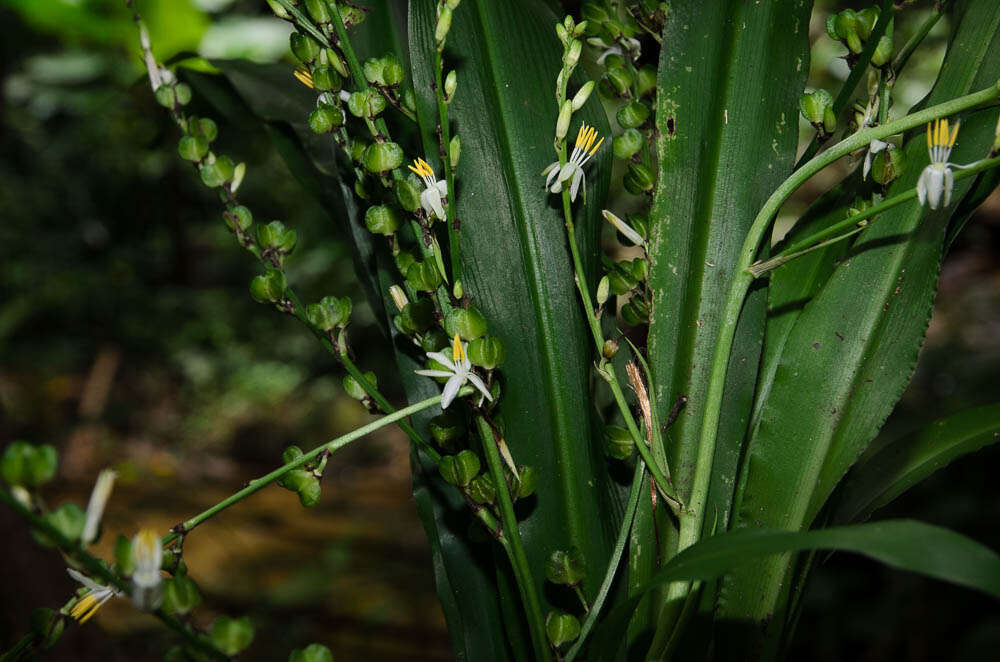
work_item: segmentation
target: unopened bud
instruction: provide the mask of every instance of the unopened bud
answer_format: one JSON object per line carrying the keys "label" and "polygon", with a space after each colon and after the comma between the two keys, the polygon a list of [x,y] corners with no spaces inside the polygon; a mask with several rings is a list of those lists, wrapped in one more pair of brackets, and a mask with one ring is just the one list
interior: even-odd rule
{"label": "unopened bud", "polygon": [[453,12],[452,8],[447,5],[445,5],[441,10],[437,20],[435,31],[435,40],[439,45],[443,43],[450,29],[452,20]]}
{"label": "unopened bud", "polygon": [[616,356],[619,350],[619,344],[617,340],[613,339],[609,339],[604,342],[602,349],[602,355],[605,359],[610,360]]}
{"label": "unopened bud", "polygon": [[565,68],[570,69],[574,68],[578,62],[582,51],[583,42],[577,39],[573,39],[570,43],[568,47],[565,59]]}
{"label": "unopened bud", "polygon": [[587,101],[593,90],[595,85],[594,81],[588,81],[577,91],[572,100],[572,110],[575,111],[580,110]]}
{"label": "unopened bud", "polygon": [[461,280],[456,280],[453,285],[452,292],[453,297],[457,300],[461,300],[464,295],[464,289]]}
{"label": "unopened bud", "polygon": [[405,306],[409,303],[408,297],[407,297],[403,288],[397,285],[392,285],[390,288],[390,294],[398,311],[402,311]]}
{"label": "unopened bud", "polygon": [[291,20],[292,16],[288,12],[285,7],[275,0],[266,0],[275,15],[279,18],[285,20]]}
{"label": "unopened bud", "polygon": [[246,172],[246,166],[245,162],[240,162],[234,169],[234,174],[229,186],[231,193],[235,194],[241,185]]}
{"label": "unopened bud", "polygon": [[610,286],[608,276],[603,276],[599,282],[596,293],[596,299],[599,307],[604,305],[607,301],[609,297],[609,292]]}
{"label": "unopened bud", "polygon": [[565,46],[569,39],[569,34],[565,27],[562,23],[556,23],[555,28],[556,33],[559,40]]}
{"label": "unopened bud", "polygon": [[450,98],[454,93],[457,87],[457,75],[455,70],[451,70],[447,75],[444,84],[444,90],[446,97]]}
{"label": "unopened bud", "polygon": [[572,117],[573,107],[572,101],[567,100],[563,102],[558,116],[555,135],[557,140],[561,140],[565,138],[568,132],[569,125]]}
{"label": "unopened bud", "polygon": [[603,210],[602,214],[605,220],[609,222],[611,225],[634,245],[643,245],[645,242],[641,235],[637,232],[624,221],[608,210]]}

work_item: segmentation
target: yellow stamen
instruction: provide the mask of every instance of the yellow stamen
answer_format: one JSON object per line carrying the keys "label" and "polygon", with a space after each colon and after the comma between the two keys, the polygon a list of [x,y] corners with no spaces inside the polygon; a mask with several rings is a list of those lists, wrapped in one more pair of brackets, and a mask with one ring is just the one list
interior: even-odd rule
{"label": "yellow stamen", "polygon": [[409,169],[421,177],[434,177],[434,172],[428,163],[421,158],[418,158],[414,161],[414,165],[408,165]]}
{"label": "yellow stamen", "polygon": [[927,145],[929,151],[933,147],[931,123],[927,123]]}
{"label": "yellow stamen", "polygon": [[960,122],[956,122],[954,128],[948,141],[948,148],[952,148],[956,140],[958,131],[959,130]]}
{"label": "yellow stamen", "polygon": [[590,154],[593,155],[601,145],[603,143],[604,137],[601,137],[600,139],[594,146],[590,151]]}
{"label": "yellow stamen", "polygon": [[581,142],[581,137],[583,136],[584,130],[587,126],[585,124],[581,123],[575,142],[575,146],[579,146]]}
{"label": "yellow stamen", "polygon": [[100,605],[93,593],[89,593],[79,600],[72,608],[70,613],[71,617],[78,621],[81,625],[87,622],[97,611]]}
{"label": "yellow stamen", "polygon": [[315,89],[312,77],[309,71],[305,69],[300,68],[294,72],[294,76],[302,83],[311,89]]}
{"label": "yellow stamen", "polygon": [[459,334],[455,333],[453,341],[453,360],[456,362],[462,361],[463,363],[466,359],[466,354],[461,342]]}

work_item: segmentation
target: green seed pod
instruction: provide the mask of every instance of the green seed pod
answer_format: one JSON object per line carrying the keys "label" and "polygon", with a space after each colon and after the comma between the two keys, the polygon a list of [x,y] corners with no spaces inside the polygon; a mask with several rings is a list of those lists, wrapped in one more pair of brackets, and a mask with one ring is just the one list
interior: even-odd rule
{"label": "green seed pod", "polygon": [[879,67],[883,67],[890,62],[893,54],[894,44],[893,29],[894,31],[894,21],[890,21],[885,33],[880,39],[872,55],[871,62],[873,66]]}
{"label": "green seed pod", "polygon": [[352,301],[347,297],[340,298],[333,296],[326,296],[317,303],[311,304],[306,308],[306,317],[314,327],[323,332],[328,332],[336,328],[346,326],[349,320],[352,309]]}
{"label": "green seed pod", "polygon": [[181,106],[186,106],[191,101],[192,93],[191,87],[184,83],[177,83],[174,90],[177,104]]}
{"label": "green seed pod", "polygon": [[244,232],[250,228],[253,223],[253,217],[251,211],[243,205],[234,207],[223,214],[224,221],[227,227],[234,232],[238,229]]}
{"label": "green seed pod", "polygon": [[[52,526],[69,541],[76,541],[80,539],[85,525],[86,516],[83,510],[75,503],[66,503],[61,505],[56,509],[45,514],[42,519]],[[32,534],[36,541],[45,546],[56,546],[54,541],[50,540],[45,534],[33,530]]]}
{"label": "green seed pod", "polygon": [[[56,610],[48,608],[39,608],[32,611],[29,620],[31,630],[35,638],[34,642],[36,646],[46,650],[51,648],[57,643],[65,629],[66,619]],[[13,653],[13,649],[9,651]]]}
{"label": "green seed pod", "polygon": [[617,340],[613,339],[607,339],[602,346],[602,355],[605,359],[610,360],[616,356],[619,350],[619,344]]}
{"label": "green seed pod", "polygon": [[624,295],[630,292],[637,286],[638,282],[631,274],[630,270],[615,269],[608,272],[607,276],[611,292],[619,296]]}
{"label": "green seed pod", "polygon": [[349,149],[352,160],[357,163],[360,163],[363,157],[364,153],[368,146],[368,144],[361,140],[355,139],[350,143],[350,147]]}
{"label": "green seed pod", "polygon": [[321,485],[319,479],[310,473],[306,472],[308,476],[308,480],[304,480],[299,486],[297,491],[300,502],[303,507],[310,508],[318,504],[321,497]]}
{"label": "green seed pod", "polygon": [[623,160],[627,160],[636,154],[643,145],[645,141],[641,132],[633,127],[625,130],[623,134],[613,138],[613,152],[616,157]]}
{"label": "green seed pod", "polygon": [[183,159],[194,162],[200,161],[209,151],[209,142],[203,137],[185,136],[180,139],[178,146],[178,152]]}
{"label": "green seed pod", "polygon": [[831,94],[824,89],[818,89],[812,92],[804,93],[799,100],[799,104],[800,112],[807,122],[815,126],[824,124],[826,109],[832,109],[834,100]]}
{"label": "green seed pod", "polygon": [[301,468],[291,470],[285,474],[282,478],[277,481],[278,485],[283,488],[297,493],[301,488],[307,485],[310,480],[314,478],[310,471]]}
{"label": "green seed pod", "polygon": [[283,20],[290,20],[294,17],[288,13],[287,9],[276,0],[265,0],[277,17]]}
{"label": "green seed pod", "polygon": [[886,186],[899,177],[903,172],[905,168],[905,158],[903,150],[889,146],[875,156],[871,165],[871,172],[873,180],[882,185]]}
{"label": "green seed pod", "polygon": [[492,478],[489,474],[483,474],[478,476],[470,482],[467,491],[470,498],[477,503],[482,504],[491,504],[495,501],[496,495],[496,488]]}
{"label": "green seed pod", "polygon": [[537,474],[532,466],[527,466],[523,465],[519,467],[519,479],[517,483],[516,492],[513,496],[516,500],[530,497],[534,492],[537,486]]}
{"label": "green seed pod", "polygon": [[879,16],[880,11],[878,7],[873,6],[864,9],[856,13],[858,37],[865,42],[870,36],[876,22]]}
{"label": "green seed pod", "polygon": [[644,65],[639,69],[637,79],[637,87],[639,96],[642,97],[652,94],[657,88],[657,73],[655,67],[648,65]]}
{"label": "green seed pod", "polygon": [[377,90],[371,89],[364,92],[356,92],[351,94],[347,103],[349,112],[356,117],[373,119],[383,112],[386,106],[386,100]]}
{"label": "green seed pod", "polygon": [[552,552],[546,564],[546,577],[549,582],[559,585],[576,586],[585,578],[585,566],[581,550],[576,547],[566,550],[556,550]]}
{"label": "green seed pod", "polygon": [[366,80],[373,85],[384,85],[386,84],[383,78],[383,68],[384,64],[382,60],[377,58],[369,58],[363,64],[362,69]]}
{"label": "green seed pod", "polygon": [[339,8],[343,23],[347,29],[360,24],[365,20],[365,12],[360,8],[347,5],[340,3]]}
{"label": "green seed pod", "polygon": [[235,173],[235,165],[229,156],[217,156],[212,163],[206,162],[199,166],[199,170],[203,183],[207,186],[211,188],[219,187],[232,179]]}
{"label": "green seed pod", "polygon": [[236,619],[224,617],[219,617],[212,623],[210,631],[210,638],[215,647],[227,655],[232,656],[247,648],[252,642],[254,635],[254,629],[248,617]]}
{"label": "green seed pod", "polygon": [[411,265],[406,272],[406,277],[409,284],[417,291],[432,292],[437,289],[441,282],[441,275],[436,265],[430,261],[419,261]]}
{"label": "green seed pod", "polygon": [[364,152],[362,159],[362,163],[368,171],[377,174],[381,174],[389,172],[398,167],[403,163],[404,155],[403,149],[397,143],[391,142],[384,143],[375,143],[367,147]]}
{"label": "green seed pod", "polygon": [[320,45],[313,38],[298,32],[292,32],[290,36],[290,46],[293,54],[304,64],[308,65],[315,61],[321,50]]}
{"label": "green seed pod", "polygon": [[397,200],[402,208],[408,212],[413,212],[420,208],[420,189],[414,182],[412,177],[400,179],[395,182],[394,187]]}
{"label": "green seed pod", "polygon": [[202,603],[202,596],[194,581],[187,574],[181,574],[168,579],[163,585],[163,602],[162,607],[165,612],[171,614],[187,614],[197,607]]}
{"label": "green seed pod", "polygon": [[837,122],[837,118],[832,106],[825,109],[823,119],[823,129],[826,134],[831,134],[836,130]]}
{"label": "green seed pod", "polygon": [[453,411],[445,411],[444,413],[431,419],[428,424],[428,428],[435,442],[444,449],[453,449],[466,434],[467,430],[464,418],[460,413]]}
{"label": "green seed pod", "polygon": [[282,452],[282,464],[288,464],[302,457],[304,453],[297,445],[290,445]]}
{"label": "green seed pod", "polygon": [[399,229],[401,222],[399,216],[392,207],[384,205],[371,206],[366,212],[364,222],[368,230],[374,234],[379,234],[387,236],[391,235]]}
{"label": "green seed pod", "polygon": [[651,190],[655,184],[655,175],[651,169],[644,164],[634,162],[629,164],[628,170],[623,179],[623,183],[626,189],[631,193],[638,195]]}
{"label": "green seed pod", "polygon": [[576,640],[580,634],[580,624],[577,618],[571,614],[563,612],[551,611],[547,615],[545,625],[547,635],[550,642],[553,647],[557,648],[566,643]]}
{"label": "green seed pod", "polygon": [[649,261],[643,258],[635,258],[629,262],[624,263],[628,268],[634,278],[638,281],[645,281],[649,274]]}
{"label": "green seed pod", "polygon": [[449,7],[446,4],[439,13],[435,29],[435,40],[439,45],[445,40],[451,26],[453,15],[453,10]]}
{"label": "green seed pod", "polygon": [[288,659],[288,662],[333,662],[333,656],[331,652],[327,647],[317,643],[314,643],[301,650],[293,650]]}
{"label": "green seed pod", "polygon": [[326,0],[305,0],[306,9],[312,19],[318,23],[329,23],[331,18]]}
{"label": "green seed pod", "polygon": [[443,456],[439,465],[439,472],[444,479],[451,484],[463,487],[467,486],[474,477],[479,473],[481,466],[479,458],[473,451],[464,450],[456,455]]}
{"label": "green seed pod", "polygon": [[52,445],[44,445],[36,446],[23,441],[15,441],[6,448],[0,460],[0,474],[9,485],[19,485],[27,487],[38,487],[50,481],[55,475],[58,465],[58,454]]}
{"label": "green seed pod", "polygon": [[434,322],[434,315],[435,311],[433,303],[430,299],[422,298],[406,304],[400,314],[401,323],[408,333],[421,333],[428,329]]}
{"label": "green seed pod", "polygon": [[472,364],[483,368],[487,370],[492,370],[503,363],[505,356],[503,346],[500,340],[494,337],[488,336],[483,336],[472,341],[468,347],[468,358]]}
{"label": "green seed pod", "polygon": [[261,303],[275,303],[279,301],[283,298],[286,287],[286,280],[283,272],[276,269],[268,268],[265,274],[256,276],[251,282],[250,288],[251,296],[257,301]]}
{"label": "green seed pod", "polygon": [[203,137],[210,143],[216,139],[218,134],[218,128],[216,123],[210,118],[201,118],[198,122],[198,129]]}
{"label": "green seed pod", "polygon": [[451,99],[457,88],[457,73],[452,69],[447,75],[444,82],[444,92],[447,98]]}
{"label": "green seed pod", "polygon": [[400,63],[395,56],[388,54],[381,59],[382,65],[382,76],[383,84],[391,87],[395,87],[402,83],[405,78],[405,71]]}
{"label": "green seed pod", "polygon": [[272,251],[281,255],[288,255],[293,251],[297,241],[297,234],[295,230],[288,228],[280,221],[275,220],[263,225],[258,226],[257,231],[258,243],[263,250],[268,251]]}
{"label": "green seed pod", "polygon": [[421,339],[421,349],[425,352],[433,352],[440,351],[447,348],[450,342],[446,334],[439,329],[432,329],[424,334]]}
{"label": "green seed pod", "polygon": [[624,322],[630,326],[639,326],[648,323],[649,319],[648,308],[638,298],[634,297],[621,308],[621,316]]}
{"label": "green seed pod", "polygon": [[648,217],[644,214],[630,214],[626,216],[627,223],[641,236],[645,239],[648,238],[648,232],[649,224]]}
{"label": "green seed pod", "polygon": [[[630,91],[634,79],[631,73],[623,67],[610,67],[602,77],[602,81],[606,81],[613,95],[618,96],[623,96]],[[610,56],[606,61],[611,60]]]}
{"label": "green seed pod", "polygon": [[310,129],[315,133],[320,134],[329,133],[337,129],[343,124],[344,118],[342,110],[334,106],[325,104],[320,104],[310,115],[308,119]]}
{"label": "green seed pod", "polygon": [[333,67],[340,76],[344,79],[350,78],[351,75],[342,57],[334,49],[326,48],[321,51],[321,61]]}
{"label": "green seed pod", "polygon": [[169,85],[162,85],[155,91],[154,96],[157,102],[162,106],[169,109],[175,108],[176,102],[176,94],[173,86]]}
{"label": "green seed pod", "polygon": [[394,256],[395,263],[400,272],[405,275],[409,268],[418,261],[415,255],[409,251],[401,251]]}
{"label": "green seed pod", "polygon": [[416,112],[416,100],[414,92],[411,88],[407,88],[401,94],[403,107],[414,113]]}
{"label": "green seed pod", "polygon": [[471,307],[467,309],[459,308],[452,309],[445,318],[444,327],[449,336],[453,336],[456,332],[463,340],[472,341],[486,333],[488,323],[476,307]]}
{"label": "green seed pod", "polygon": [[459,135],[455,135],[451,138],[449,148],[450,164],[453,169],[457,168],[461,152],[461,141]]}
{"label": "green seed pod", "polygon": [[[345,391],[349,396],[358,400],[362,400],[369,397],[367,393],[361,385],[352,377],[349,375],[343,379],[343,384]],[[377,380],[376,376],[373,372],[369,371],[364,373],[364,377],[373,385],[377,388]]]}
{"label": "green seed pod", "polygon": [[827,31],[830,36],[836,40],[840,41],[846,45],[852,53],[858,54],[862,51],[863,47],[859,30],[864,29],[859,20],[857,13],[850,9],[847,9],[827,19]]}
{"label": "green seed pod", "polygon": [[327,66],[319,66],[314,69],[312,75],[314,85],[317,90],[335,92],[339,91],[342,87],[343,83],[343,78],[334,68]]}
{"label": "green seed pod", "polygon": [[622,460],[628,459],[634,452],[634,441],[628,430],[622,427],[613,425],[607,425],[604,430],[606,438],[605,454],[613,459]]}
{"label": "green seed pod", "polygon": [[125,575],[131,575],[134,570],[134,558],[132,555],[132,543],[131,539],[119,534],[114,543],[113,556],[118,570]]}
{"label": "green seed pod", "polygon": [[649,117],[650,111],[649,107],[642,102],[634,100],[618,110],[616,117],[619,124],[624,128],[637,128],[643,125]]}

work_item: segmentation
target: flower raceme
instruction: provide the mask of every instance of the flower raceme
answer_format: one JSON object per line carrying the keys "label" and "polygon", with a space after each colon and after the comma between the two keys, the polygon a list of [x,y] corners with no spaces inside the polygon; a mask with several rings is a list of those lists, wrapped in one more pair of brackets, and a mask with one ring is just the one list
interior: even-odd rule
{"label": "flower raceme", "polygon": [[551,164],[542,172],[543,177],[547,175],[545,185],[551,193],[560,193],[566,181],[570,181],[570,198],[574,203],[582,183],[585,197],[586,180],[583,167],[601,145],[604,139],[596,140],[598,135],[595,128],[582,123],[576,138],[574,149],[569,160],[563,166],[557,161]]}
{"label": "flower raceme", "polygon": [[443,390],[441,402],[442,409],[446,409],[453,401],[461,387],[467,382],[471,382],[482,394],[486,399],[492,401],[492,396],[482,379],[472,371],[472,365],[466,354],[466,344],[461,342],[457,332],[453,338],[451,359],[442,352],[427,352],[427,357],[445,366],[448,370],[416,370],[416,374],[432,377],[448,378]]}
{"label": "flower raceme", "polygon": [[435,181],[434,171],[424,159],[418,158],[408,168],[420,177],[424,182],[426,189],[420,196],[421,205],[426,213],[443,221],[446,220],[446,213],[442,203],[442,198],[447,196],[447,183],[444,179]]}
{"label": "flower raceme", "polygon": [[974,164],[963,166],[948,162],[959,128],[958,122],[950,132],[947,119],[939,119],[927,125],[927,140],[930,162],[921,173],[917,185],[917,196],[922,206],[926,201],[931,209],[936,210],[942,205],[946,207],[950,204],[954,180],[951,167],[962,169],[969,167]]}

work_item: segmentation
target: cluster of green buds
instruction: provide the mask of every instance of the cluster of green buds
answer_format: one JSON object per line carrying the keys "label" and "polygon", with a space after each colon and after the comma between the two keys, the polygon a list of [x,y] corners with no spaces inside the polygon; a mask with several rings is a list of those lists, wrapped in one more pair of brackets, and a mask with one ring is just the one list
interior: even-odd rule
{"label": "cluster of green buds", "polygon": [[588,81],[570,98],[567,93],[568,82],[579,62],[583,47],[582,38],[587,27],[586,21],[576,24],[572,16],[567,15],[562,22],[556,24],[556,33],[563,46],[562,67],[557,77],[556,97],[559,108],[555,137],[557,150],[564,143],[569,130],[573,113],[581,109],[589,98],[594,88],[594,81]]}
{"label": "cluster of green buds", "polygon": [[812,92],[803,93],[799,100],[799,106],[802,116],[816,129],[819,140],[823,141],[829,138],[836,130],[837,118],[834,109],[834,100],[831,94],[824,89],[818,89]]}
{"label": "cluster of green buds", "polygon": [[[183,132],[178,144],[178,152],[182,158],[193,163],[198,169],[202,182],[209,188],[225,187],[221,192],[224,198],[237,191],[242,182],[246,167],[244,163],[237,164],[228,156],[215,154],[211,149],[211,144],[217,137],[219,131],[213,119],[179,115],[178,123]],[[158,91],[165,90],[162,86]]]}
{"label": "cluster of green buds", "polygon": [[[311,508],[319,502],[321,494],[321,486],[320,481],[328,459],[329,454],[324,452],[312,461],[290,471],[277,481],[278,485],[284,488],[297,493],[302,506]],[[303,456],[303,451],[297,446],[293,445],[286,448],[282,455],[282,464],[288,464],[297,460]]]}
{"label": "cluster of green buds", "polygon": [[[832,39],[841,43],[848,48],[849,52],[847,58],[850,63],[860,55],[869,39],[880,14],[879,8],[874,6],[858,11],[851,9],[846,9],[838,13],[829,15],[826,22],[827,35]],[[893,48],[893,23],[890,22],[884,34],[879,40],[872,55],[871,62],[875,67],[881,68],[887,66],[891,60]]]}
{"label": "cluster of green buds", "polygon": [[326,296],[316,303],[310,304],[306,307],[306,317],[309,323],[329,340],[337,352],[346,345],[345,330],[349,322],[353,306],[350,298],[344,297]]}
{"label": "cluster of green buds", "polygon": [[452,24],[454,10],[460,5],[461,0],[439,0],[436,9],[435,34],[435,40],[438,51],[443,49],[445,43]]}
{"label": "cluster of green buds", "polygon": [[[613,294],[627,299],[620,311],[622,319],[628,326],[639,326],[649,322],[651,295],[648,282],[650,267],[644,250],[648,229],[648,217],[644,214],[631,214],[627,216],[628,223],[608,210],[603,210],[603,217],[614,227],[621,242],[643,248],[642,255],[629,259],[614,260],[606,255],[602,256],[602,263],[605,273],[599,282],[596,295],[598,311],[602,310]],[[617,344],[611,341],[605,345],[604,352],[605,358],[611,359],[617,351]]]}
{"label": "cluster of green buds", "polygon": [[[546,564],[546,579],[557,586],[565,586],[574,591],[579,598],[582,608],[587,611],[589,607],[580,587],[585,577],[585,566],[581,551],[577,547],[566,550],[556,550],[552,552]],[[580,633],[580,624],[578,618],[569,612],[552,610],[546,616],[546,632],[551,646],[558,652],[560,647],[577,639]]]}

